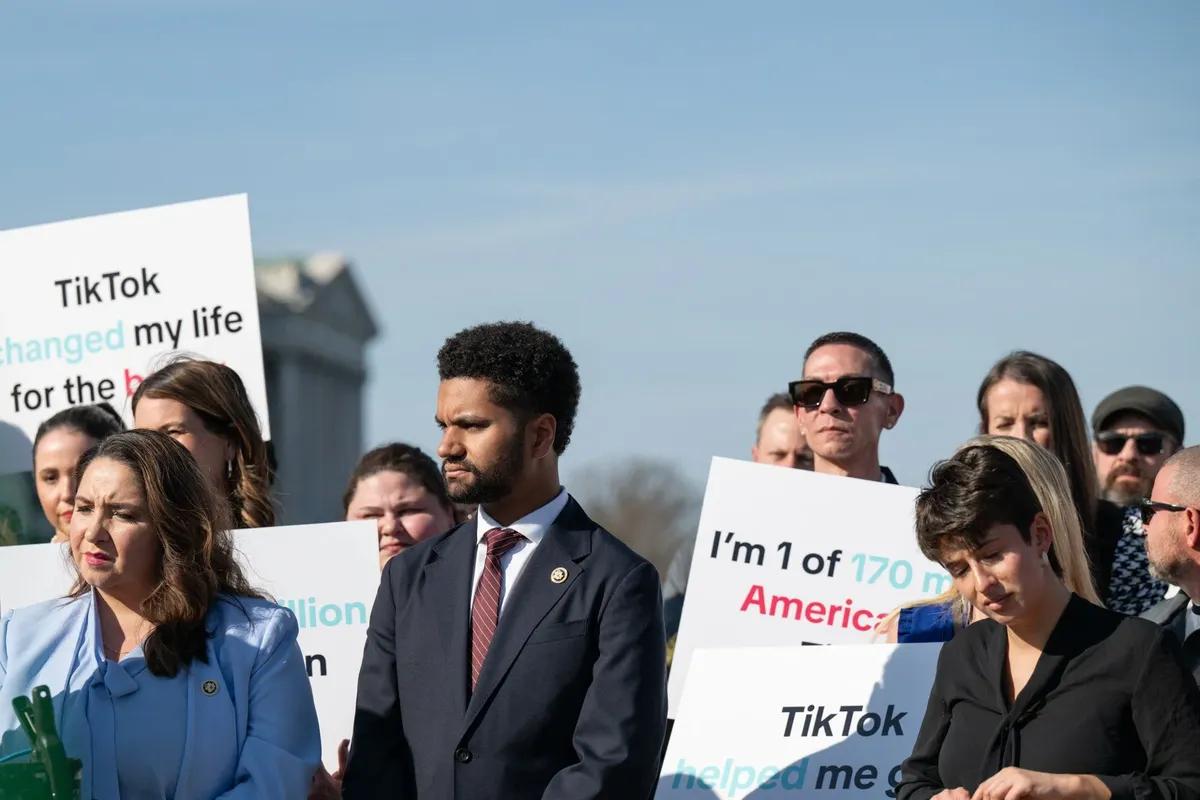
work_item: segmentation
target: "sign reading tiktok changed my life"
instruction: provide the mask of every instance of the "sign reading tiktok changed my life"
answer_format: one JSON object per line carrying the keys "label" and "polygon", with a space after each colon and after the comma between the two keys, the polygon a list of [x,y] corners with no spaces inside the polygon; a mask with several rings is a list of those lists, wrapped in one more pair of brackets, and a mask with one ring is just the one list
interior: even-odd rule
{"label": "sign reading tiktok changed my life", "polygon": [[940,644],[838,645],[826,647],[758,648],[696,651],[657,787],[655,800],[755,800],[786,792],[792,797],[856,797],[862,800],[894,800],[903,762],[911,753],[924,716],[940,650]]}
{"label": "sign reading tiktok changed my life", "polygon": [[710,470],[672,663],[669,687],[670,715],[674,719],[693,651],[698,648],[870,643],[878,623],[905,602],[938,595],[950,587],[950,576],[938,565],[925,559],[916,544],[914,520],[915,488],[833,476],[715,457]]}
{"label": "sign reading tiktok changed my life", "polygon": [[[321,731],[324,762],[331,770],[336,768],[339,741],[350,737],[355,707],[357,682],[370,614],[380,580],[376,523],[369,520],[361,521],[243,530],[234,533],[239,559],[251,584],[294,613],[299,626],[298,641],[310,679]],[[68,592],[75,577],[66,544],[50,543],[0,548],[0,616],[12,610],[63,596]]]}
{"label": "sign reading tiktok changed my life", "polygon": [[269,428],[247,196],[232,196],[94,217],[0,232],[0,427],[9,426],[24,435],[0,437],[0,474],[29,470],[29,446],[40,423],[65,407],[108,401],[132,423],[128,402],[144,377],[169,354],[177,351],[228,364],[240,374],[269,439]]}

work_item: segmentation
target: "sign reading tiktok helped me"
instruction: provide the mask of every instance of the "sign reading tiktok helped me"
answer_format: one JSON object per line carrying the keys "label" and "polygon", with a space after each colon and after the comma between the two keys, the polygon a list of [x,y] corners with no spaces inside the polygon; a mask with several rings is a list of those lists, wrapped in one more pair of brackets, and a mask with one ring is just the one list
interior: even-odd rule
{"label": "sign reading tiktok helped me", "polygon": [[878,622],[904,602],[937,595],[950,588],[950,578],[940,566],[925,559],[916,544],[913,517],[917,489],[714,457],[705,494],[670,675],[670,716],[674,719],[693,650],[703,647],[740,647],[871,642]]}
{"label": "sign reading tiktok helped me", "polygon": [[662,768],[655,799],[727,800],[774,797],[779,791],[878,800],[894,800],[903,762],[910,754],[922,722],[936,669],[940,644],[844,645],[825,647],[759,648],[696,651]]}
{"label": "sign reading tiktok helped me", "polygon": [[227,364],[239,373],[262,423],[264,436],[270,439],[247,197],[238,195],[0,232],[0,282],[4,286],[0,315],[0,426],[14,426],[28,442],[12,436],[0,437],[0,474],[29,470],[29,444],[40,423],[65,407],[108,401],[132,423],[128,401],[144,377],[169,353],[180,351]]}
{"label": "sign reading tiktok helped me", "polygon": [[[321,729],[324,762],[335,770],[338,743],[351,735],[356,698],[357,681],[371,609],[380,581],[376,522],[364,521],[242,530],[235,531],[235,543],[249,582],[295,614],[299,627],[298,641],[310,679]],[[74,579],[67,545],[54,543],[0,548],[0,616],[11,610],[65,595]]]}

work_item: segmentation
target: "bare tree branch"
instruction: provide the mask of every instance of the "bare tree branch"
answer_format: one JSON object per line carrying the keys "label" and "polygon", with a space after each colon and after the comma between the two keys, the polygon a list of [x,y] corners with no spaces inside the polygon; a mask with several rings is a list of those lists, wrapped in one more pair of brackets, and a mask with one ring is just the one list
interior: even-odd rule
{"label": "bare tree branch", "polygon": [[703,496],[675,463],[660,459],[638,457],[619,462],[585,468],[572,481],[572,490],[580,500],[589,516],[654,564],[664,579],[672,559],[682,544],[691,543],[696,531]]}

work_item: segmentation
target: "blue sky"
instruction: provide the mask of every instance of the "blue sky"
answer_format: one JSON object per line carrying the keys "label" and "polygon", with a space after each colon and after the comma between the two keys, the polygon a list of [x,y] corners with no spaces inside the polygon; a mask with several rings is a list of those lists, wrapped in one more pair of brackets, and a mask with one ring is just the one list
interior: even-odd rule
{"label": "blue sky", "polygon": [[830,3],[441,3],[190,0],[6,0],[0,17],[0,229],[243,191],[250,194],[256,253],[264,256],[333,249],[351,256],[386,334],[373,347],[367,436],[434,446],[435,351],[446,336],[471,323],[500,318],[531,319],[561,335],[582,365],[583,403],[566,470],[640,453],[671,458],[702,482],[710,455],[746,456],[760,403],[799,374],[806,343],[830,329],[854,329],[875,338],[890,355],[909,408],[883,442],[883,458],[906,484],[920,484],[930,463],[975,431],[975,389],[992,362],[1009,350],[1028,347],[1061,361],[1075,377],[1088,408],[1120,385],[1141,381],[1168,391],[1200,432],[1200,378],[1194,349],[1200,323],[1200,5],[1190,2]]}

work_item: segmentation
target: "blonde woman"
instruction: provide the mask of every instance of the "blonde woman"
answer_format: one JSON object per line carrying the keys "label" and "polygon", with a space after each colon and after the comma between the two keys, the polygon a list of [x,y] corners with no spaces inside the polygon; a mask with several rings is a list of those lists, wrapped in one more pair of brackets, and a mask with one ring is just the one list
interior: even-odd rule
{"label": "blonde woman", "polygon": [[[1026,476],[1039,505],[1049,522],[1053,535],[1049,556],[1053,570],[1071,591],[1093,604],[1102,605],[1092,580],[1079,517],[1074,504],[1066,471],[1056,457],[1043,447],[1029,440],[1003,436],[983,435],[970,440],[959,448],[959,452],[971,447],[983,446],[992,447],[1011,457]],[[889,615],[879,626],[880,641],[895,643],[947,641],[968,624],[978,621],[984,615],[953,587],[945,593],[936,597],[907,604]]]}

